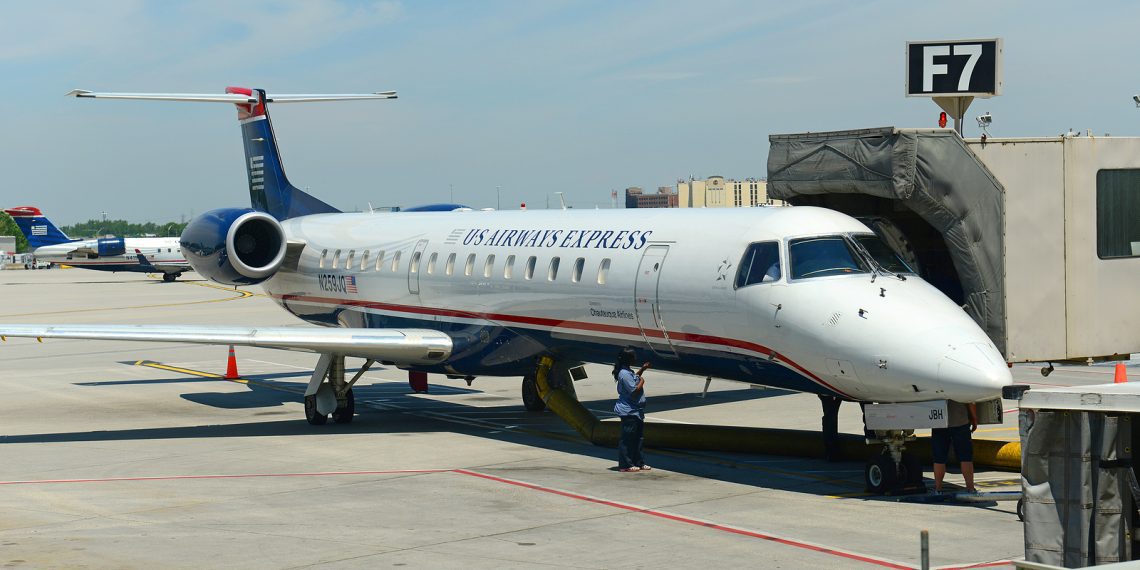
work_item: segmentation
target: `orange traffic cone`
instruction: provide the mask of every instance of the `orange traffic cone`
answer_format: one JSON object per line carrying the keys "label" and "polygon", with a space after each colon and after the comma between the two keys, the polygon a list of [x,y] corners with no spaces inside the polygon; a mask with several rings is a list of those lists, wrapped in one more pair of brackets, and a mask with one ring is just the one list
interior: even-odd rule
{"label": "orange traffic cone", "polygon": [[1127,378],[1126,367],[1123,362],[1117,362],[1115,368],[1114,379],[1114,383],[1125,383],[1128,381]]}
{"label": "orange traffic cone", "polygon": [[240,378],[237,368],[235,353],[233,345],[229,345],[229,352],[227,364],[227,369],[223,379],[232,380]]}

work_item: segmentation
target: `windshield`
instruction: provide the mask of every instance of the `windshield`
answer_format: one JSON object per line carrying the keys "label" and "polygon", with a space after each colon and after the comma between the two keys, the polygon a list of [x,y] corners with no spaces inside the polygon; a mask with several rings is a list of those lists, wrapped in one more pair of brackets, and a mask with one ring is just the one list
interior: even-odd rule
{"label": "windshield", "polygon": [[875,234],[860,234],[852,236],[872,257],[882,268],[892,273],[914,273],[914,271],[902,261],[894,251],[888,246]]}
{"label": "windshield", "polygon": [[843,236],[825,236],[793,240],[789,243],[790,273],[792,279],[864,273],[868,273],[869,269],[855,254],[849,243]]}

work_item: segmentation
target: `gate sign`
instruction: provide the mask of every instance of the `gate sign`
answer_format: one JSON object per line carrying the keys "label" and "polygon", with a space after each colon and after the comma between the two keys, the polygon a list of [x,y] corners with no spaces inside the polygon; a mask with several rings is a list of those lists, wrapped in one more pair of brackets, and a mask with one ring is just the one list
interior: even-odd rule
{"label": "gate sign", "polygon": [[926,42],[907,42],[906,69],[906,95],[917,97],[948,97],[967,96],[986,98],[1001,94],[1001,63],[1002,43],[1000,38],[991,39]]}

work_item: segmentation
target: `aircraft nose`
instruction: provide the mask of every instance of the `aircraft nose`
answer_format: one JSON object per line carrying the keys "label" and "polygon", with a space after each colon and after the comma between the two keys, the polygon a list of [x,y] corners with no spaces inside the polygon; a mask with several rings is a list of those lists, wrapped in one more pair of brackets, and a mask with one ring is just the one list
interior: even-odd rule
{"label": "aircraft nose", "polygon": [[1012,374],[1000,353],[990,343],[968,342],[951,346],[944,354],[939,363],[939,379],[948,398],[959,401],[970,402],[1000,396],[1002,387],[1012,384]]}

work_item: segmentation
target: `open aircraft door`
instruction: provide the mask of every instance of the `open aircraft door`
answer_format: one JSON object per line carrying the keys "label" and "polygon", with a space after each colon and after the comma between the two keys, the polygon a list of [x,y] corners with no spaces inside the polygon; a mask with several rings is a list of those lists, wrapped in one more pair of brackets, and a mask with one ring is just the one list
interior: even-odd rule
{"label": "open aircraft door", "polygon": [[659,298],[659,281],[664,262],[669,250],[669,245],[652,245],[646,249],[640,262],[635,282],[635,299],[634,310],[637,323],[646,342],[656,354],[670,358],[678,358],[670,340],[667,328],[661,310],[661,304]]}
{"label": "open aircraft door", "polygon": [[420,273],[424,265],[423,254],[429,240],[419,240],[416,244],[410,258],[408,273],[408,284],[409,294],[420,294]]}

